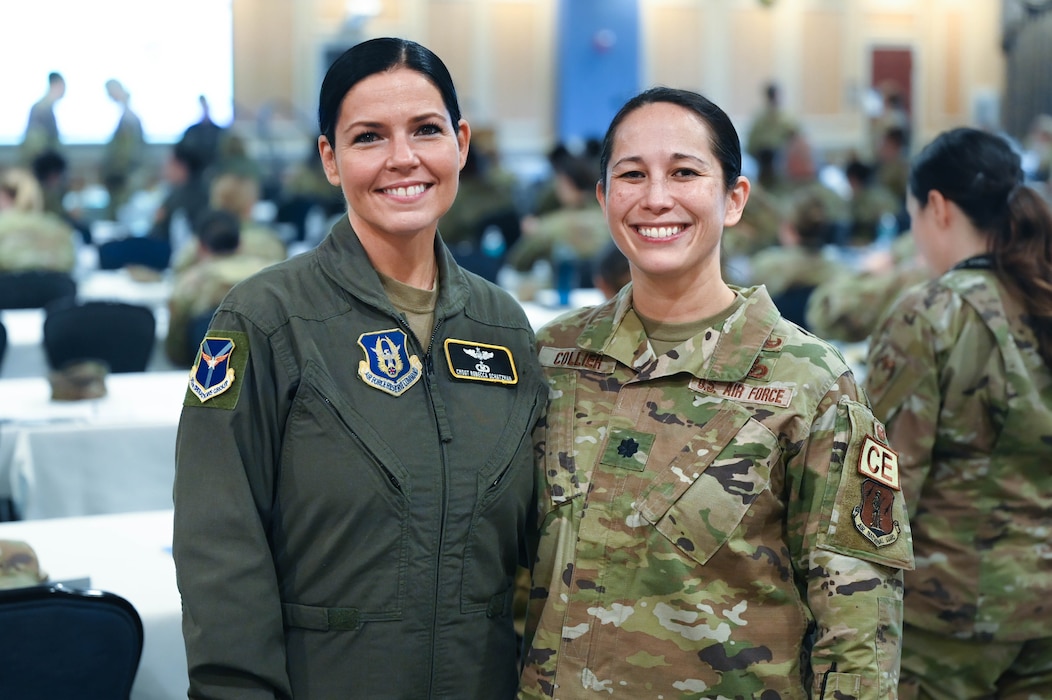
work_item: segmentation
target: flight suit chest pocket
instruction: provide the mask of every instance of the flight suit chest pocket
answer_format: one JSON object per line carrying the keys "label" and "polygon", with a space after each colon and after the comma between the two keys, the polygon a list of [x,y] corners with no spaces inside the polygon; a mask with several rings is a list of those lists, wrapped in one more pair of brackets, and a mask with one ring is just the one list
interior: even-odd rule
{"label": "flight suit chest pocket", "polygon": [[765,426],[750,418],[748,411],[729,401],[687,441],[683,449],[650,485],[641,498],[640,515],[689,557],[702,565],[707,562],[739,526],[754,501],[769,488],[772,466],[778,460],[779,450],[776,438]]}

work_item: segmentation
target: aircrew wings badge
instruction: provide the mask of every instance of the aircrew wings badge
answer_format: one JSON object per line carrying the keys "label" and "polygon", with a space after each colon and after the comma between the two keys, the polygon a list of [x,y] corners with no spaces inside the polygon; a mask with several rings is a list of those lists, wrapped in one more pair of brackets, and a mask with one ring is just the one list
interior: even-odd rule
{"label": "aircrew wings badge", "polygon": [[231,338],[206,336],[201,343],[196,361],[191,372],[189,387],[199,400],[203,403],[225,392],[233,386],[235,379],[235,372],[231,362],[231,357],[235,349],[235,341]]}
{"label": "aircrew wings badge", "polygon": [[394,396],[399,396],[413,386],[422,376],[422,364],[417,355],[408,355],[406,333],[399,329],[390,329],[362,334],[358,340],[358,344],[364,352],[366,359],[360,361],[358,373],[362,380],[371,386]]}

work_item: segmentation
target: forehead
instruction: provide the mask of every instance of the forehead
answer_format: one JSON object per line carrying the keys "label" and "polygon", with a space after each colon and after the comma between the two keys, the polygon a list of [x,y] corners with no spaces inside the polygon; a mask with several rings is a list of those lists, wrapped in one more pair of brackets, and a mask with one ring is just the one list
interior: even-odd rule
{"label": "forehead", "polygon": [[613,144],[613,152],[621,157],[650,153],[679,152],[699,156],[712,154],[712,131],[702,117],[691,110],[676,104],[665,102],[645,104],[628,114],[617,128]]}
{"label": "forehead", "polygon": [[340,114],[341,119],[349,118],[387,121],[383,117],[401,113],[435,111],[445,114],[446,110],[441,93],[428,77],[417,71],[404,67],[375,73],[361,80],[351,87],[342,100]]}

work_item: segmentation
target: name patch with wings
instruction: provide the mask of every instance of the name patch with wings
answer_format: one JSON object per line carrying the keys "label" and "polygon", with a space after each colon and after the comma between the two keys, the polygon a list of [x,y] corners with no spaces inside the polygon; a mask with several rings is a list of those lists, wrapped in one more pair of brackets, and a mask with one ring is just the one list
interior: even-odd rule
{"label": "name patch with wings", "polygon": [[451,374],[458,379],[498,383],[509,385],[516,384],[518,380],[515,364],[511,351],[507,347],[483,343],[449,338],[445,340],[444,347],[446,357]]}

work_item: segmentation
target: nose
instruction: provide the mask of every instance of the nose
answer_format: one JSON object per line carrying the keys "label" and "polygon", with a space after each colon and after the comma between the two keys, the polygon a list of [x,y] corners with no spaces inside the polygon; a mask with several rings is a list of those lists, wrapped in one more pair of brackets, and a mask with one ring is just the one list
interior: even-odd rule
{"label": "nose", "polygon": [[667,182],[661,178],[649,178],[646,183],[643,204],[648,209],[654,211],[665,211],[673,206],[672,196]]}
{"label": "nose", "polygon": [[391,145],[391,151],[388,159],[390,167],[397,169],[401,169],[409,167],[413,167],[419,163],[419,159],[413,146],[411,139],[406,135],[396,135],[392,138]]}

